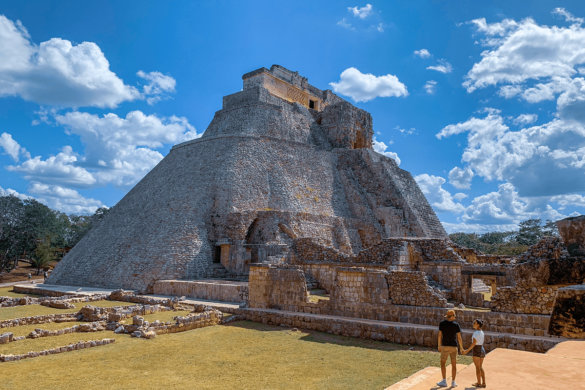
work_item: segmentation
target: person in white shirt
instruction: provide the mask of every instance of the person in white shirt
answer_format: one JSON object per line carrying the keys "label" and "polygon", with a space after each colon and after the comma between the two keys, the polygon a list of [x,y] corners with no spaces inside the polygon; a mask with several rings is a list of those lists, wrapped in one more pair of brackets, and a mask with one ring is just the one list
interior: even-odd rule
{"label": "person in white shirt", "polygon": [[484,357],[485,359],[486,354],[485,350],[483,346],[485,337],[482,329],[483,325],[483,321],[479,319],[476,319],[473,324],[473,329],[475,330],[472,336],[472,343],[470,347],[463,352],[464,355],[472,351],[473,360],[476,370],[477,383],[472,384],[472,386],[482,388],[486,387],[485,377],[485,373],[483,367],[482,368]]}

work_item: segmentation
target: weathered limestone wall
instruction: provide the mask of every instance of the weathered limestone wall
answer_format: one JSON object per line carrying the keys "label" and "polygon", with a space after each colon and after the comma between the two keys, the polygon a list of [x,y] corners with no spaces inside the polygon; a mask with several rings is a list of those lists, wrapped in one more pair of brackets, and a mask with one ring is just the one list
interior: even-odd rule
{"label": "weathered limestone wall", "polygon": [[297,268],[292,267],[286,268],[278,268],[268,265],[255,265],[250,268],[249,283],[249,303],[250,307],[296,311],[301,306],[307,302],[308,294],[305,278],[303,271]]}
{"label": "weathered limestone wall", "polygon": [[[257,309],[241,309],[240,314],[249,320],[272,325],[283,325],[331,333],[351,337],[358,337],[404,344],[423,346],[436,349],[438,333],[438,322],[424,328],[413,326],[383,322],[375,323],[357,320],[353,318],[315,316],[307,313],[287,313],[283,312]],[[523,350],[534,352],[545,352],[564,339],[554,338],[533,338],[511,334],[500,334],[490,330],[485,331],[486,335],[484,343],[486,350],[490,351],[496,348],[505,348]],[[465,346],[470,344],[472,331],[470,327],[465,326],[462,333]]]}
{"label": "weathered limestone wall", "polygon": [[153,288],[153,293],[155,294],[192,297],[201,299],[222,301],[225,302],[243,302],[247,300],[248,296],[248,282],[234,282],[219,280],[215,280],[203,279],[205,280],[191,281],[169,280],[160,280],[155,282]]}
{"label": "weathered limestone wall", "polygon": [[585,339],[585,284],[565,287],[558,290],[551,317],[549,330],[550,334],[571,338]]}
{"label": "weathered limestone wall", "polygon": [[346,267],[341,267],[337,269],[334,287],[331,292],[330,297],[333,306],[333,310],[343,310],[344,306],[367,304],[382,305],[386,304],[389,298],[388,285],[386,278],[387,272],[381,271],[368,271],[364,268]]}
{"label": "weathered limestone wall", "polygon": [[418,271],[390,271],[386,277],[388,281],[389,289],[389,297],[392,304],[397,305],[423,306],[438,307],[447,307],[447,301],[443,294],[429,285],[425,273]]}
{"label": "weathered limestone wall", "polygon": [[529,287],[517,286],[515,287],[498,287],[496,293],[491,300],[491,310],[499,312],[537,314],[545,314],[550,315],[552,312],[558,288],[557,286]]}
{"label": "weathered limestone wall", "polygon": [[570,255],[575,256],[585,256],[585,216],[580,216],[567,218],[556,222],[560,234],[567,248]]}

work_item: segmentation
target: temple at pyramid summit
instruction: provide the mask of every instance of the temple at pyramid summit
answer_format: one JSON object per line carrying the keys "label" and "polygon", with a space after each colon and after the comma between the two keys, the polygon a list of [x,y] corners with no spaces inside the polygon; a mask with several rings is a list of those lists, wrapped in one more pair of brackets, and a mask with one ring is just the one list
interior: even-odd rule
{"label": "temple at pyramid summit", "polygon": [[156,280],[248,275],[250,263],[287,263],[294,239],[306,238],[347,255],[354,255],[386,238],[447,238],[444,229],[410,174],[398,167],[394,160],[372,150],[372,116],[328,90],[321,90],[309,84],[306,78],[279,65],[269,68],[261,68],[243,75],[243,90],[224,97],[222,109],[217,112],[201,138],[179,144],[118,203],[101,223],[90,231],[62,260],[49,278],[48,283],[119,288],[148,289]]}

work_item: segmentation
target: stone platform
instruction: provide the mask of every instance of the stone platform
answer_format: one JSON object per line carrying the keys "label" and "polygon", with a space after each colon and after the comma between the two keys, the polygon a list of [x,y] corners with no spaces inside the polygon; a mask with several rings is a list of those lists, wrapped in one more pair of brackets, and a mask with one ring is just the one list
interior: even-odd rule
{"label": "stone platform", "polygon": [[200,280],[160,280],[156,282],[153,287],[154,294],[170,295],[177,296],[183,296],[200,299],[239,303],[247,300],[248,294],[248,282],[238,281],[219,280],[209,279],[204,279]]}
{"label": "stone platform", "polygon": [[[495,390],[506,390],[565,389],[585,389],[585,373],[582,368],[585,363],[585,341],[566,341],[559,344],[544,354],[504,349],[497,349],[489,353],[484,360],[487,388]],[[440,369],[436,367],[427,367],[402,381],[390,386],[386,390],[431,390],[441,389],[436,384],[441,378]],[[460,389],[475,389],[471,384],[476,382],[475,368],[472,364],[458,371],[456,380]],[[446,372],[450,375],[450,368]]]}

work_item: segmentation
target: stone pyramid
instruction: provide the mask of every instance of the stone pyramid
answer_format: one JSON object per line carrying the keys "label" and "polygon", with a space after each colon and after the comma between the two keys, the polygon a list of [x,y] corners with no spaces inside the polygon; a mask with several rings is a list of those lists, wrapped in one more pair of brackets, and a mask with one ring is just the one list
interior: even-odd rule
{"label": "stone pyramid", "polygon": [[349,254],[355,254],[385,238],[396,237],[421,237],[446,238],[445,231],[411,175],[398,167],[393,160],[375,152],[372,148],[373,128],[371,114],[357,108],[328,90],[322,91],[309,84],[305,77],[275,64],[270,69],[262,68],[243,75],[243,91],[223,97],[223,108],[217,112],[202,137],[174,146],[168,155],[131,190],[58,264],[47,283],[133,289],[148,291],[157,279],[191,279],[231,275],[246,275],[251,262],[286,262],[289,245],[296,238],[310,237],[316,242]]}

